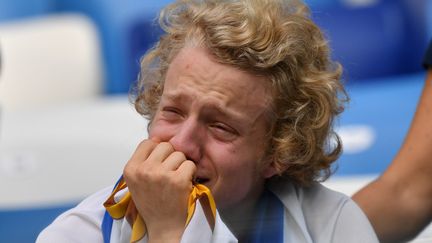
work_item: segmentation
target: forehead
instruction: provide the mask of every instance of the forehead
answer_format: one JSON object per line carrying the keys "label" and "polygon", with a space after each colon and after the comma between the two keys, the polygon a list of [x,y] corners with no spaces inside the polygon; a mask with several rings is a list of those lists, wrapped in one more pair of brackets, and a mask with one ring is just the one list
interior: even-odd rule
{"label": "forehead", "polygon": [[167,72],[164,90],[164,95],[174,96],[183,91],[191,91],[197,95],[206,96],[213,99],[218,99],[226,105],[233,103],[258,107],[264,107],[268,108],[271,102],[271,97],[270,84],[266,78],[239,69],[229,65],[218,63],[206,49],[199,47],[188,47],[181,50],[172,61]]}

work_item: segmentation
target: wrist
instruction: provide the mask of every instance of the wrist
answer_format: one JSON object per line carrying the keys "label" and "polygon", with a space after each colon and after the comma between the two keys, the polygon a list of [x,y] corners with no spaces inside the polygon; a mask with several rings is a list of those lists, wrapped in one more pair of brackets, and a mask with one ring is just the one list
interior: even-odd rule
{"label": "wrist", "polygon": [[176,229],[162,228],[164,229],[157,230],[153,230],[148,232],[148,243],[179,243],[181,240],[182,234],[183,236],[184,229]]}

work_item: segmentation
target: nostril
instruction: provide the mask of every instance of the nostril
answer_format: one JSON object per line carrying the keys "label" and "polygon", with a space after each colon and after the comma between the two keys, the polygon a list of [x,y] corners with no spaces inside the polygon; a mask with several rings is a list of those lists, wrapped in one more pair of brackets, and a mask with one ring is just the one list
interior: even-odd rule
{"label": "nostril", "polygon": [[182,134],[176,134],[176,136],[172,137],[169,141],[173,147],[175,151],[177,151],[181,152],[185,155],[186,159],[191,161],[197,164],[201,156],[201,146],[196,139],[192,139],[188,137],[182,136],[180,135]]}

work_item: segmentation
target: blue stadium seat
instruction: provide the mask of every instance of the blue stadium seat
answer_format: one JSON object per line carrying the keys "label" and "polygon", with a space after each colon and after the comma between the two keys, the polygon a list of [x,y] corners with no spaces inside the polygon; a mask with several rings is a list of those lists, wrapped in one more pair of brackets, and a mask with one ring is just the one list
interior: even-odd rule
{"label": "blue stadium seat", "polygon": [[331,8],[337,6],[341,4],[340,0],[304,0],[304,1],[310,8],[315,9],[326,9]]}
{"label": "blue stadium seat", "polygon": [[[345,68],[345,78],[351,82],[366,82],[375,78],[416,72],[420,70],[420,61],[428,40],[432,35],[432,17],[426,13],[432,11],[432,4],[426,0],[376,0],[372,1],[348,0],[305,0],[312,10],[313,17],[316,21],[325,31],[330,40],[334,58],[342,63]],[[102,46],[105,59],[105,73],[106,84],[105,91],[110,94],[128,92],[130,86],[136,79],[139,68],[139,59],[158,38],[161,32],[154,20],[159,10],[173,0],[152,1],[130,0],[125,1],[105,0],[32,0],[28,1],[18,0],[5,0],[0,2],[0,20],[15,19],[24,16],[30,16],[57,11],[68,11],[84,13],[92,18],[98,26],[103,41]]]}
{"label": "blue stadium seat", "polygon": [[[427,0],[382,0],[370,1],[348,0],[305,0],[311,7],[314,20],[322,27],[330,40],[334,58],[342,63],[345,69],[345,78],[351,82],[359,81],[364,82],[382,77],[416,72],[420,70],[420,61],[430,35],[425,31],[427,20],[426,8]],[[88,15],[98,24],[102,36],[106,70],[106,92],[110,94],[128,92],[131,84],[136,80],[139,68],[139,59],[158,38],[161,32],[154,20],[159,10],[165,5],[174,0],[166,0],[154,2],[135,0],[131,0],[119,2],[112,0],[107,1],[99,0],[86,1],[82,0],[56,0],[57,8],[63,11],[77,11]],[[359,4],[361,1],[368,4]]]}
{"label": "blue stadium seat", "polygon": [[344,143],[344,152],[337,162],[338,169],[335,174],[338,176],[348,176],[369,174],[373,175],[382,173],[390,163],[402,144],[404,138],[407,133],[419,99],[424,82],[425,75],[423,71],[415,74],[396,76],[372,80],[366,83],[357,83],[346,88],[352,99],[346,110],[342,115],[337,124],[337,129]]}
{"label": "blue stadium seat", "polygon": [[[117,1],[115,0],[58,0],[57,7],[60,11],[83,13],[91,17],[99,28],[103,43],[102,47],[105,58],[106,78],[106,87],[105,89],[108,94],[123,93],[128,92],[131,84],[136,80],[138,72],[139,56],[150,46],[156,41],[159,35],[160,31],[158,26],[154,24],[158,13],[161,8],[173,0],[146,1],[138,0]],[[138,29],[140,33],[137,33]]]}
{"label": "blue stadium seat", "polygon": [[0,210],[0,217],[2,221],[0,224],[0,241],[3,242],[23,243],[34,242],[41,231],[47,226],[60,214],[75,205],[71,204],[69,205],[59,205],[48,207],[33,208]]}
{"label": "blue stadium seat", "polygon": [[428,42],[428,36],[426,32],[426,21],[425,0],[413,1],[399,0],[391,1],[379,1],[365,6],[337,5],[331,8],[323,9],[318,8],[312,9],[314,19],[324,30],[328,37],[333,51],[333,57],[344,65],[346,78],[350,82],[372,80],[376,78],[417,72],[421,70],[421,59]]}
{"label": "blue stadium seat", "polygon": [[36,16],[46,14],[54,10],[54,0],[0,0],[0,22],[15,20],[27,17]]}

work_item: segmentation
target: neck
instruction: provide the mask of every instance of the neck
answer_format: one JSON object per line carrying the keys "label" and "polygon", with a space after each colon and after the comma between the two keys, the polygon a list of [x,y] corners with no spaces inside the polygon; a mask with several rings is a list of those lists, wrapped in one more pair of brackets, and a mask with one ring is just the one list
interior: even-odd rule
{"label": "neck", "polygon": [[253,231],[255,231],[255,226],[258,215],[258,202],[263,190],[260,190],[260,192],[252,198],[250,197],[244,200],[240,203],[233,207],[226,209],[220,211],[221,218],[227,226],[240,242],[249,242],[248,238],[249,238]]}

